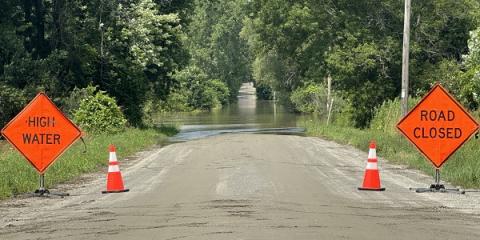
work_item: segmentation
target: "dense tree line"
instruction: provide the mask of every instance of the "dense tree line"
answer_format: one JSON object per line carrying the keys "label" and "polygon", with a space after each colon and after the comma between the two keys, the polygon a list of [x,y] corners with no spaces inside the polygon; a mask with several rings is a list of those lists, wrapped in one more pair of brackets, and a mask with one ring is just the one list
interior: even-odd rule
{"label": "dense tree line", "polygon": [[115,98],[131,125],[138,126],[145,123],[145,116],[157,111],[187,111],[195,109],[209,110],[234,100],[242,81],[251,78],[247,43],[239,37],[245,15],[242,1],[158,0],[127,0],[117,1],[95,0],[36,0],[14,1],[3,1],[0,10],[0,72],[0,109],[2,113],[0,126],[13,117],[29,99],[39,91],[44,91],[69,113],[75,104],[79,105],[81,99],[72,99],[72,96],[86,97],[77,93],[89,86],[96,86]]}
{"label": "dense tree line", "polygon": [[[69,108],[74,105],[76,93],[90,85],[96,86],[115,98],[131,125],[143,125],[145,116],[157,111],[187,111],[195,109],[213,109],[234,100],[242,82],[254,80],[262,97],[269,98],[274,91],[286,105],[292,101],[297,110],[322,112],[326,103],[326,79],[331,78],[336,107],[357,127],[367,127],[376,107],[399,96],[401,84],[401,56],[403,29],[403,1],[393,0],[297,0],[127,0],[117,1],[95,0],[4,0],[0,9],[0,102],[1,126],[39,91],[45,91],[60,105]],[[411,93],[415,96],[423,95],[435,81],[443,82],[465,105],[474,110],[480,106],[479,13],[479,2],[475,0],[425,0],[412,2],[410,81]]]}
{"label": "dense tree line", "polygon": [[[284,99],[291,100],[290,95],[296,91],[312,91],[312,84],[325,88],[327,76],[331,77],[334,91],[344,102],[343,110],[348,114],[356,127],[367,127],[375,108],[385,101],[399,96],[401,85],[401,71],[403,24],[403,1],[391,0],[361,0],[357,1],[341,0],[331,1],[301,0],[297,1],[277,0],[250,1],[250,12],[245,20],[241,36],[247,40],[254,59],[253,64],[253,74],[256,80],[267,84],[275,90],[280,92]],[[445,83],[467,105],[473,109],[477,108],[480,102],[478,96],[480,84],[477,79],[465,76],[469,66],[465,64],[464,55],[469,53],[467,42],[470,38],[469,32],[478,27],[478,0],[427,0],[412,2],[410,88],[413,96],[421,94],[428,90],[432,83],[438,81]],[[295,99],[303,94],[296,94]]]}
{"label": "dense tree line", "polygon": [[142,108],[148,99],[165,99],[175,84],[173,73],[187,63],[188,55],[182,41],[183,34],[181,16],[187,14],[178,10],[186,8],[188,4],[182,1],[127,0],[123,1],[88,0],[27,0],[23,1],[3,1],[0,10],[0,84],[2,91],[0,101],[9,105],[1,109],[7,119],[39,91],[44,91],[59,104],[76,88],[84,88],[90,85],[98,86],[116,98],[132,125],[140,125],[142,121]]}
{"label": "dense tree line", "polygon": [[246,16],[245,7],[248,1],[230,0],[212,0],[208,1],[198,0],[191,0],[192,9],[187,21],[185,45],[190,55],[188,64],[183,70],[178,72],[175,77],[180,87],[176,88],[164,104],[167,109],[175,111],[198,109],[210,109],[235,100],[239,89],[242,82],[251,81],[251,73],[250,60],[247,42],[239,37],[243,26],[243,21]]}

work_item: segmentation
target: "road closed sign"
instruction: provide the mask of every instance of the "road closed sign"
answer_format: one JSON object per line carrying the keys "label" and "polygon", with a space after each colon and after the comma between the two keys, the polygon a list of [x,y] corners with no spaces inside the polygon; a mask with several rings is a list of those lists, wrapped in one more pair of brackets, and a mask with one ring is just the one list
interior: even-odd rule
{"label": "road closed sign", "polygon": [[47,96],[43,93],[39,93],[23,110],[2,129],[2,135],[22,154],[40,174],[43,174],[50,165],[72,144],[81,136],[81,130],[63,114]]}
{"label": "road closed sign", "polygon": [[439,83],[432,88],[432,90],[396,125],[400,132],[408,138],[433,164],[436,168],[440,168],[456,150],[458,150],[470,136],[478,130],[478,123]]}

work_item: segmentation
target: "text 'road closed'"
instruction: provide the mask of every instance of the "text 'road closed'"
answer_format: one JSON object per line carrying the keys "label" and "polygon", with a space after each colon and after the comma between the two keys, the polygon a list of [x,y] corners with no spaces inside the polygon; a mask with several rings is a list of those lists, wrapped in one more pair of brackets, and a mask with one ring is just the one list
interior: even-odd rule
{"label": "text 'road closed'", "polygon": [[[438,127],[432,126],[434,127],[415,127],[413,130],[413,136],[418,139],[421,138],[426,139],[430,138],[449,139],[462,138],[462,132],[461,128],[455,127]],[[420,122],[429,121],[434,122],[438,122],[441,126],[440,122],[444,122],[449,121],[447,122],[455,121],[455,112],[450,110],[420,110]]]}

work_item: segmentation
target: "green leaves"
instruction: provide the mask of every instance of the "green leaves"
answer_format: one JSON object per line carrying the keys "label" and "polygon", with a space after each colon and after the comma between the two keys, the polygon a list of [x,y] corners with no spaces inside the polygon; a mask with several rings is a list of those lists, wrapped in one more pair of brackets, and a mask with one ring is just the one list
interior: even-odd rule
{"label": "green leaves", "polygon": [[326,90],[323,86],[312,84],[310,84],[304,87],[298,88],[290,95],[291,102],[295,105],[295,109],[298,111],[308,113],[320,113],[325,115],[327,113],[326,110],[327,95]]}
{"label": "green leaves", "polygon": [[43,0],[33,1],[29,0],[22,2],[7,0],[2,6],[0,14],[0,84],[22,90],[27,97],[32,97],[40,90],[46,91],[57,103],[66,103],[65,99],[73,89],[86,87],[90,84],[95,85],[117,99],[131,124],[137,126],[142,125],[143,108],[147,100],[157,101],[166,99],[175,84],[172,74],[183,67],[189,59],[183,44],[184,35],[179,14],[185,14],[184,8],[190,7],[186,1],[168,2],[164,1],[158,2],[151,0],[116,1],[94,0],[88,1],[68,0],[47,1]]}
{"label": "green leaves", "polygon": [[168,59],[163,55],[179,37],[182,33],[179,19],[177,14],[172,14],[162,15],[158,12],[156,4],[151,0],[142,0],[137,3],[130,6],[126,12],[124,18],[130,20],[126,23],[122,24],[121,35],[121,40],[126,43],[133,62],[145,68],[149,65],[154,64],[162,67]]}
{"label": "green leaves", "polygon": [[90,133],[96,134],[101,133],[114,133],[124,131],[126,126],[126,120],[116,103],[115,99],[109,96],[103,91],[97,91],[94,95],[90,95],[81,100],[79,108],[74,113],[74,121],[84,130]]}
{"label": "green leaves", "polygon": [[240,33],[245,15],[244,6],[245,2],[236,0],[220,1],[204,1],[196,0],[194,3],[194,10],[190,25],[187,32],[189,37],[186,40],[189,51],[192,56],[191,65],[200,68],[207,74],[209,79],[217,79],[226,84],[229,90],[229,96],[233,99],[235,98],[242,82],[247,81],[250,77],[250,61],[247,49],[246,41],[240,37]]}
{"label": "green leaves", "polygon": [[[194,109],[209,110],[220,107],[224,104],[228,103],[229,99],[229,89],[225,83],[217,79],[209,79],[207,75],[200,69],[196,67],[190,66],[179,72],[174,76],[181,85],[181,89],[175,91],[173,95],[169,98],[167,102],[169,106],[175,106],[184,108],[185,104]],[[175,99],[181,102],[174,103]],[[174,110],[185,110],[187,109],[172,109]]]}
{"label": "green leaves", "polygon": [[469,53],[463,56],[464,61],[467,67],[474,68],[480,65],[480,27],[476,29],[470,32],[470,38],[468,41],[468,45]]}
{"label": "green leaves", "polygon": [[[366,0],[351,1],[347,0],[325,1],[304,0],[298,1],[274,0],[258,0],[249,2],[252,6],[243,22],[244,26],[240,36],[247,41],[253,60],[252,68],[255,80],[267,84],[297,106],[298,110],[311,112],[313,107],[309,106],[317,100],[303,101],[306,97],[306,83],[323,84],[329,74],[332,78],[332,89],[348,103],[342,112],[347,113],[357,127],[367,127],[374,113],[373,109],[385,101],[397,97],[400,93],[402,52],[403,12],[403,2],[391,0],[380,1]],[[439,81],[454,83],[458,93],[470,107],[476,108],[477,104],[473,92],[477,89],[471,82],[463,80],[459,63],[461,55],[466,53],[468,33],[474,25],[474,17],[478,15],[478,3],[470,0],[453,1],[449,0],[427,0],[413,2],[410,72],[411,88],[414,96],[428,90],[434,77]],[[431,69],[440,70],[437,75]],[[444,63],[449,60],[454,66]]]}
{"label": "green leaves", "polygon": [[4,125],[8,123],[11,119],[21,111],[27,102],[24,92],[0,83],[0,129],[3,129]]}
{"label": "green leaves", "polygon": [[[130,124],[140,127],[146,114],[156,109],[210,109],[235,99],[241,83],[254,80],[262,87],[265,98],[274,90],[283,101],[294,102],[300,111],[313,111],[316,99],[309,98],[309,85],[323,86],[326,76],[331,75],[333,91],[347,103],[342,111],[359,127],[367,127],[373,114],[373,109],[385,101],[399,96],[401,77],[401,55],[403,24],[403,2],[396,0],[344,0],[328,1],[306,0],[291,1],[283,0],[146,0],[116,1],[94,0],[19,1],[6,0],[0,12],[0,85],[19,90],[26,98],[33,97],[40,90],[44,90],[58,103],[69,104],[64,100],[74,88],[83,88],[92,83],[116,98]],[[480,55],[478,35],[479,3],[474,0],[424,0],[412,2],[410,84],[413,95],[420,95],[428,90],[432,81],[444,82],[464,104],[473,109],[480,107]]]}

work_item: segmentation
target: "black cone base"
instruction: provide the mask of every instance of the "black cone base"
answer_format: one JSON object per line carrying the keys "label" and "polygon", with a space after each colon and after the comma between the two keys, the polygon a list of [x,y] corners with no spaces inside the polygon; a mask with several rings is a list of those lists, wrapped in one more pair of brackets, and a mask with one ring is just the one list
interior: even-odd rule
{"label": "black cone base", "polygon": [[128,192],[129,190],[130,189],[125,189],[123,190],[109,191],[102,191],[102,194],[111,193],[117,193]]}
{"label": "black cone base", "polygon": [[358,190],[371,191],[385,191],[385,188],[368,188],[358,187]]}

